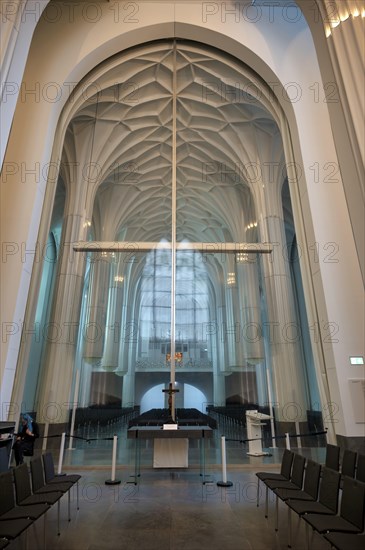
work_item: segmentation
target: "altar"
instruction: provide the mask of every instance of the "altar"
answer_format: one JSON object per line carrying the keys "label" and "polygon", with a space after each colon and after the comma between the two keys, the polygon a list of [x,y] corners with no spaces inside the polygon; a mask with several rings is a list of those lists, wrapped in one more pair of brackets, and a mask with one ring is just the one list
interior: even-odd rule
{"label": "altar", "polygon": [[206,440],[212,438],[213,434],[212,428],[208,426],[178,426],[175,430],[164,429],[160,426],[133,426],[128,429],[127,438],[135,440],[135,483],[140,474],[141,448],[141,441],[146,440],[153,440],[154,445],[153,450],[153,468],[188,468],[189,440],[199,440],[200,454],[200,474],[203,478],[203,483],[205,483],[206,448]]}

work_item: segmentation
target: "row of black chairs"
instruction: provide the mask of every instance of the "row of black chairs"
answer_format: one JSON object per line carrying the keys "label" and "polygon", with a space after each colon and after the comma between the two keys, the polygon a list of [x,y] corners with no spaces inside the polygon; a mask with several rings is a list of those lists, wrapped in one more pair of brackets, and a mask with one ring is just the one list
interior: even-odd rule
{"label": "row of black chairs", "polygon": [[[264,483],[266,488],[265,517],[268,518],[268,491],[272,490],[276,498],[275,530],[278,530],[279,499],[288,506],[288,547],[292,546],[292,530],[291,515],[293,511],[306,521],[307,547],[309,550],[310,529],[324,536],[335,549],[342,550],[359,547],[365,542],[364,527],[365,499],[365,455],[358,455],[352,451],[344,452],[341,471],[339,467],[332,468],[328,465],[338,465],[333,460],[336,446],[329,446],[326,455],[326,463],[324,467],[312,460],[307,461],[303,456],[288,450],[284,450],[280,473],[264,472],[257,472],[258,483],[257,488],[257,506],[259,505],[260,481]],[[341,508],[338,516],[338,507],[341,492]],[[355,454],[355,464],[353,464],[354,455]]]}
{"label": "row of black chairs", "polygon": [[57,475],[54,468],[53,457],[51,453],[47,453],[30,461],[30,476],[27,464],[23,463],[12,470],[0,474],[1,493],[0,498],[0,550],[8,545],[9,541],[14,540],[25,532],[27,537],[28,527],[41,517],[44,516],[43,545],[46,549],[46,515],[51,506],[57,503],[58,507],[57,520],[58,535],[60,532],[60,500],[64,494],[68,493],[68,521],[71,521],[70,503],[71,488],[76,484],[77,492],[77,509],[79,509],[79,498],[78,483],[81,476],[77,474],[67,475]]}

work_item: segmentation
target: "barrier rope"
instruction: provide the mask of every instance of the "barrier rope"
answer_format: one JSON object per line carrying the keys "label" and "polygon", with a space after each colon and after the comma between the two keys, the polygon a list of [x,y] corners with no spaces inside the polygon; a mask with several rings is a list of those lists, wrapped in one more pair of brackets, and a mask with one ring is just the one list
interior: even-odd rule
{"label": "barrier rope", "polygon": [[[296,434],[288,434],[290,439],[291,438],[306,437],[312,436],[323,435],[327,434],[327,430],[323,431],[317,432],[304,433]],[[226,441],[235,441],[240,443],[244,443],[244,444],[250,441],[253,441],[262,440],[265,438],[258,438],[246,439],[242,440],[236,439],[226,438]],[[268,436],[269,439],[286,439],[287,435],[282,435],[284,436],[276,436],[274,437]]]}
{"label": "barrier rope", "polygon": [[[74,439],[78,439],[86,441],[89,443],[92,441],[103,441],[101,440],[108,441],[113,441],[113,436],[111,437],[97,438],[87,438],[79,436],[71,435],[66,433],[65,435],[66,439],[67,437],[71,437]],[[61,438],[63,434],[52,434],[54,435],[40,436],[35,439],[42,439],[57,438],[57,437]]]}
{"label": "barrier rope", "polygon": [[[80,436],[71,435],[66,433],[65,437],[71,437],[74,439],[85,440],[88,444],[92,441],[113,441],[113,437],[93,438],[87,438]],[[289,438],[306,437],[312,436],[327,435],[327,430],[323,431],[306,433],[294,434],[288,434]],[[238,439],[229,438],[225,438],[225,441],[237,442],[245,444],[246,442],[262,440],[265,438]],[[61,438],[63,434],[52,434],[54,435],[40,436],[36,439],[44,439],[57,438],[57,437]],[[268,436],[268,439],[286,439],[286,434],[281,436],[276,436],[274,437]],[[15,436],[18,434],[12,434]]]}

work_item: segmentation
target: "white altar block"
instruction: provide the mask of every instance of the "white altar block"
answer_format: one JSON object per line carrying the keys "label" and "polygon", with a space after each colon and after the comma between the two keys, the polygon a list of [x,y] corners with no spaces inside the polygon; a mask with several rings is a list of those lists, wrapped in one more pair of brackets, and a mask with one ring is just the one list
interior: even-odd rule
{"label": "white altar block", "polygon": [[189,442],[187,438],[154,438],[154,444],[153,467],[156,468],[188,468],[188,454]]}

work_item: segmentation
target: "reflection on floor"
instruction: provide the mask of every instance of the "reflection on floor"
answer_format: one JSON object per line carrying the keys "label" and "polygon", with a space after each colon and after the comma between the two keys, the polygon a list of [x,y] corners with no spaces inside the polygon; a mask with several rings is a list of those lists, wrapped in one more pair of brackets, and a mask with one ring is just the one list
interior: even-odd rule
{"label": "reflection on floor", "polygon": [[[67,496],[62,499],[61,536],[56,535],[57,510],[54,506],[48,514],[47,547],[59,550],[227,550],[278,550],[287,548],[287,516],[285,504],[280,503],[279,532],[274,531],[274,503],[271,496],[268,520],[264,516],[264,497],[263,490],[260,507],[256,508],[256,470],[279,469],[283,449],[269,449],[271,457],[250,457],[246,455],[248,449],[240,441],[243,435],[235,430],[224,430],[227,438],[227,478],[234,484],[229,488],[218,487],[216,482],[222,480],[222,471],[220,466],[220,438],[222,430],[218,430],[208,449],[207,469],[209,482],[204,485],[200,476],[198,442],[193,443],[189,452],[189,469],[152,469],[152,442],[146,442],[142,452],[141,473],[136,486],[134,482],[134,444],[126,436],[126,427],[117,424],[103,429],[79,428],[78,434],[82,439],[74,439],[75,450],[65,450],[64,470],[83,474],[80,486],[80,510],[76,512],[76,492],[72,496],[72,521],[67,523]],[[111,486],[104,484],[111,476],[112,441],[108,439],[114,432],[119,436],[116,478],[121,481],[121,485]],[[305,527],[294,516],[293,529],[294,549],[305,550]],[[42,549],[42,519],[35,528],[30,530],[28,538],[28,550]],[[321,462],[324,458],[324,448],[302,448],[300,452]],[[318,535],[314,535],[310,546],[311,550],[329,550],[330,546]],[[9,549],[22,547],[13,543]],[[57,450],[53,450],[57,467]],[[86,438],[98,440],[86,442]]]}

